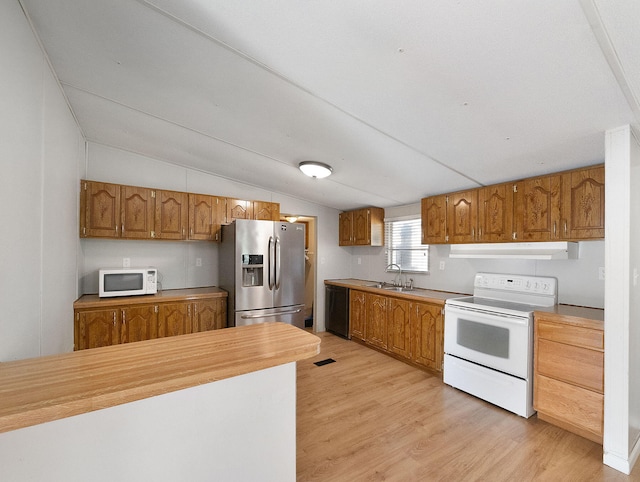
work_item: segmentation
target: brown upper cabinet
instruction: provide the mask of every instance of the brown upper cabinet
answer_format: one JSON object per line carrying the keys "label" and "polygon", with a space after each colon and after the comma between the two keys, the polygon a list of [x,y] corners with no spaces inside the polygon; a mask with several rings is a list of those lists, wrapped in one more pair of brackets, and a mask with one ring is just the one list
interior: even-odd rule
{"label": "brown upper cabinet", "polygon": [[561,214],[562,208],[561,199],[562,177],[560,174],[528,179],[514,183],[514,197],[515,227],[512,239],[516,241],[550,241],[559,239],[558,231],[562,216]]}
{"label": "brown upper cabinet", "polygon": [[220,228],[222,224],[230,223],[234,219],[255,219],[280,220],[280,208],[279,203],[259,201],[247,201],[208,195],[98,182],[82,179],[80,197],[80,237],[91,237],[137,239],[194,240],[220,241]]}
{"label": "brown upper cabinet", "polygon": [[477,216],[478,194],[478,190],[471,190],[449,194],[447,204],[447,214],[446,218],[448,239],[451,244],[470,243],[476,241],[477,227]]}
{"label": "brown upper cabinet", "polygon": [[447,203],[447,195],[443,194],[421,199],[422,240],[422,244],[444,244],[448,242],[446,227]]}
{"label": "brown upper cabinet", "polygon": [[253,201],[253,219],[260,220],[265,220],[280,221],[280,207],[279,203],[268,202],[264,201]]}
{"label": "brown upper cabinet", "polygon": [[570,206],[560,227],[561,236],[568,239],[581,239],[604,238],[605,194],[605,175],[604,166],[595,166],[597,167],[572,171],[563,175],[563,205]]}
{"label": "brown upper cabinet", "polygon": [[226,201],[226,218],[228,223],[230,223],[236,219],[253,219],[253,205],[252,201],[243,200],[239,199],[227,198]]}
{"label": "brown upper cabinet", "polygon": [[279,221],[280,217],[280,207],[279,203],[275,203],[263,201],[250,201],[230,198],[226,198],[227,208],[226,213],[227,223],[231,223],[234,219],[243,219],[266,220]]}
{"label": "brown upper cabinet", "polygon": [[513,183],[504,183],[496,185],[480,188],[478,191],[478,217],[477,240],[480,242],[502,242],[511,240],[513,231]]}
{"label": "brown upper cabinet", "polygon": [[189,217],[188,194],[183,192],[156,190],[155,209],[155,237],[159,239],[174,240],[180,240],[187,239],[187,231],[189,224]]}
{"label": "brown upper cabinet", "polygon": [[115,238],[120,237],[120,186],[115,184],[94,182],[90,181],[81,181],[80,204],[80,237],[111,237]]}
{"label": "brown upper cabinet", "polygon": [[422,243],[427,244],[458,244],[480,242],[520,242],[602,239],[604,235],[604,165],[591,167],[479,188],[473,190],[422,198]]}
{"label": "brown upper cabinet", "polygon": [[128,239],[147,239],[155,237],[154,225],[155,199],[155,193],[152,189],[130,186],[121,186],[121,228],[120,237]]}
{"label": "brown upper cabinet", "polygon": [[351,211],[340,213],[339,222],[339,246],[384,246],[384,209],[375,207],[370,207]]}
{"label": "brown upper cabinet", "polygon": [[226,199],[219,197],[209,195],[189,193],[189,239],[193,240],[220,241],[220,235],[221,225],[226,222]]}

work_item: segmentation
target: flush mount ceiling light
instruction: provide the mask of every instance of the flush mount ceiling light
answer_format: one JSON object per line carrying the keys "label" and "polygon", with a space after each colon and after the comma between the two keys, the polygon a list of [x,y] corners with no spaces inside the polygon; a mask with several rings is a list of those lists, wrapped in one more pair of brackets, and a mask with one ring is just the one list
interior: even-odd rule
{"label": "flush mount ceiling light", "polygon": [[304,161],[299,163],[299,169],[305,174],[310,177],[316,178],[320,179],[329,176],[332,172],[332,167],[326,164],[320,162],[312,161]]}

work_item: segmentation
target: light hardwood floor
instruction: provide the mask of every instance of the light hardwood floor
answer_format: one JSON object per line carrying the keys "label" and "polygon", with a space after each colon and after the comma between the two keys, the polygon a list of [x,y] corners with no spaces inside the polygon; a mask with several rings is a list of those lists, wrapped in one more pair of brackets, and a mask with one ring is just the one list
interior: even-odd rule
{"label": "light hardwood floor", "polygon": [[[636,467],[630,477],[602,464],[602,446],[532,417],[525,419],[443,384],[441,379],[356,343],[327,333],[322,333],[321,355],[298,363],[297,448],[297,481],[356,481],[369,480],[424,481],[440,480],[453,481],[481,480],[490,481],[613,481],[640,480],[640,468]],[[332,357],[337,362],[321,366],[312,363]]]}

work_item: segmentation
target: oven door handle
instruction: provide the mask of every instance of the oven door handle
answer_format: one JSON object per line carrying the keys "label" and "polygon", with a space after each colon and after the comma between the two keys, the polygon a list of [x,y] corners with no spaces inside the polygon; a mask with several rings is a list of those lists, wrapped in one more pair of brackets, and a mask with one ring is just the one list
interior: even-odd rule
{"label": "oven door handle", "polygon": [[448,312],[452,314],[461,314],[478,318],[489,319],[497,319],[508,320],[509,323],[516,323],[525,326],[529,324],[530,320],[529,316],[521,316],[504,313],[499,313],[492,311],[479,309],[475,308],[471,309],[457,306],[447,305],[445,307],[445,321]]}

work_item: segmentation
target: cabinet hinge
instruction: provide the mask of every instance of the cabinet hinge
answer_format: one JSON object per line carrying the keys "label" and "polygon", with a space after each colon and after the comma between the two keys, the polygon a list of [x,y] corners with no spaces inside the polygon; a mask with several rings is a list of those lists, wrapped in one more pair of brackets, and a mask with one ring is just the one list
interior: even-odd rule
{"label": "cabinet hinge", "polygon": [[83,227],[83,235],[86,235],[86,227]]}
{"label": "cabinet hinge", "polygon": [[514,184],[513,187],[513,192],[516,193],[518,192],[517,185],[518,184]]}
{"label": "cabinet hinge", "polygon": [[157,191],[153,190],[151,192],[151,197],[154,198],[156,197],[156,192]]}
{"label": "cabinet hinge", "polygon": [[158,310],[158,305],[155,305],[154,308],[154,312],[157,313],[158,313],[159,309]]}
{"label": "cabinet hinge", "polygon": [[155,238],[156,234],[155,231],[151,231],[150,234],[151,234],[151,238]]}
{"label": "cabinet hinge", "polygon": [[86,192],[87,188],[87,183],[85,182],[84,181],[83,186],[83,187]]}
{"label": "cabinet hinge", "polygon": [[449,236],[447,235],[445,235],[445,242],[448,242],[449,240]]}
{"label": "cabinet hinge", "polygon": [[517,239],[517,234],[518,233],[514,232],[512,234],[512,239],[515,240]]}
{"label": "cabinet hinge", "polygon": [[445,196],[445,203],[448,204],[449,200],[449,196]]}

